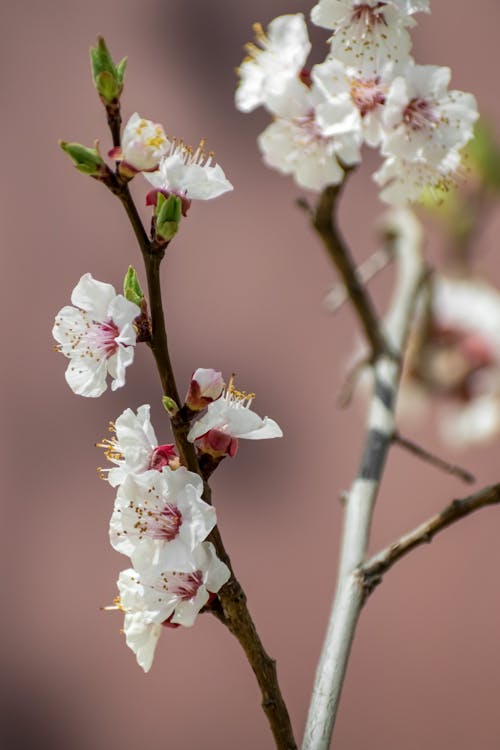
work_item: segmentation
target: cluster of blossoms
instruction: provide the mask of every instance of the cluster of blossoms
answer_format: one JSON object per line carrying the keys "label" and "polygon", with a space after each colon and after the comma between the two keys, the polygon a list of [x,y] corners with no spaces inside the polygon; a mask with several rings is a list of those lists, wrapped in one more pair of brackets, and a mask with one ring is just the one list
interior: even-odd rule
{"label": "cluster of blossoms", "polygon": [[299,185],[314,190],[342,182],[345,170],[360,162],[362,144],[379,148],[385,161],[373,177],[382,188],[381,198],[389,203],[400,206],[418,199],[424,188],[445,188],[454,181],[461,162],[461,151],[473,135],[473,125],[478,116],[473,95],[448,89],[451,73],[449,68],[416,64],[411,56],[411,40],[408,30],[415,24],[413,13],[429,10],[429,0],[319,0],[310,13],[314,24],[332,31],[329,53],[324,61],[308,70],[305,66],[311,47],[303,14],[281,16],[271,21],[266,34],[259,25],[254,26],[258,45],[247,45],[248,55],[239,68],[240,84],[236,93],[236,107],[246,113],[262,104],[275,119],[259,137],[258,142],[266,163],[286,174],[292,174]]}
{"label": "cluster of blossoms", "polygon": [[429,298],[421,311],[411,339],[400,404],[403,415],[426,414],[435,397],[439,398],[443,403],[440,413],[439,427],[444,439],[452,445],[467,445],[490,439],[500,432],[500,293],[484,282],[471,279],[446,277],[438,275],[433,279]]}

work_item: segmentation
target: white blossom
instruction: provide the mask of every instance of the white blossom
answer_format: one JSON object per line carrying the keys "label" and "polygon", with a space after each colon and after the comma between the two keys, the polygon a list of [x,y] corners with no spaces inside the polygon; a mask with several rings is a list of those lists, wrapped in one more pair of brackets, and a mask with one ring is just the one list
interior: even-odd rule
{"label": "white blossom", "polygon": [[446,159],[437,166],[425,160],[421,159],[410,161],[393,156],[386,158],[379,170],[373,175],[373,179],[383,188],[380,197],[385,202],[398,207],[403,207],[410,202],[418,201],[425,190],[447,191],[456,184],[460,171],[461,157],[458,151],[448,152]]}
{"label": "white blossom", "polygon": [[185,400],[187,407],[193,411],[198,411],[204,409],[207,405],[221,396],[225,384],[221,372],[208,368],[199,368],[193,373]]}
{"label": "white blossom", "polygon": [[148,171],[157,169],[161,157],[168,151],[170,144],[161,125],[142,118],[138,113],[134,113],[127,122],[122,135],[121,147],[112,149],[108,155],[113,158],[132,168],[132,171]]}
{"label": "white blossom", "polygon": [[140,666],[147,672],[151,667],[155,648],[161,632],[162,622],[189,627],[194,624],[197,614],[208,601],[211,593],[217,593],[230,577],[230,569],[218,559],[212,544],[207,541],[195,548],[190,559],[181,570],[174,571],[162,570],[158,567],[150,568],[146,574],[140,574],[132,568],[121,572],[118,580],[119,598],[119,608],[125,613],[124,630],[127,644],[134,652]]}
{"label": "white blossom", "polygon": [[259,23],[254,25],[254,29],[259,47],[253,44],[246,45],[248,54],[239,69],[240,83],[235,96],[236,108],[246,113],[261,105],[267,106],[274,114],[278,111],[285,115],[286,102],[292,98],[299,83],[299,77],[311,48],[303,13],[292,15],[285,15],[276,18],[270,23],[266,35]]}
{"label": "white blossom", "polygon": [[182,198],[200,200],[207,200],[215,198],[234,188],[227,179],[221,167],[213,161],[214,157],[213,153],[206,154],[204,150],[205,143],[203,139],[195,150],[187,146],[181,141],[171,143],[168,152],[162,157],[157,171],[144,173],[144,177],[158,190],[167,193],[174,193]]}
{"label": "white blossom", "polygon": [[103,440],[98,446],[104,449],[106,456],[116,466],[110,469],[101,469],[102,475],[114,488],[123,482],[129,474],[140,474],[152,469],[159,471],[165,466],[174,466],[179,462],[173,444],[159,445],[150,418],[150,406],[146,404],[139,407],[136,415],[132,409],[128,408],[120,415],[112,425],[110,429],[114,434],[112,438]]}
{"label": "white blossom", "polygon": [[354,0],[320,0],[311,10],[311,20],[317,25],[334,31],[331,40],[331,55],[362,72],[369,61],[377,71],[389,61],[397,67],[403,65],[408,61],[411,47],[411,39],[406,29],[414,25],[414,20],[406,13],[426,8],[427,3],[395,0],[390,2],[381,2],[377,0],[365,0],[361,2]]}
{"label": "white blossom", "polygon": [[213,430],[232,438],[259,439],[282,437],[282,431],[275,421],[267,417],[263,419],[249,408],[255,395],[238,391],[233,387],[232,380],[222,397],[208,405],[206,414],[193,424],[188,434],[188,440],[193,442]]}
{"label": "white blossom", "polygon": [[130,557],[135,568],[142,572],[152,565],[158,565],[163,569],[176,569],[182,566],[200,543],[204,541],[217,522],[215,509],[202,500],[203,482],[198,475],[182,467],[175,470],[166,467],[161,472],[149,471],[139,476],[129,475],[119,488],[110,525],[110,542],[116,550]]}
{"label": "white blossom", "polygon": [[432,166],[439,167],[448,157],[450,153],[459,150],[472,138],[474,123],[478,117],[476,102],[472,95],[458,91],[448,91],[451,72],[449,68],[429,65],[411,65],[406,68],[404,75],[396,78],[390,87],[385,104],[383,118],[385,134],[382,151],[385,156],[393,156],[410,161],[418,160],[429,162]]}
{"label": "white blossom", "polygon": [[56,316],[53,335],[58,343],[57,349],[70,359],[65,376],[70,387],[76,394],[91,397],[98,397],[107,389],[106,378],[108,372],[113,379],[111,385],[112,391],[125,384],[125,370],[133,361],[136,334],[133,324],[134,319],[141,314],[139,307],[121,295],[116,295],[114,288],[109,284],[96,280],[88,273],[83,275],[71,295],[72,306],[63,307]]}

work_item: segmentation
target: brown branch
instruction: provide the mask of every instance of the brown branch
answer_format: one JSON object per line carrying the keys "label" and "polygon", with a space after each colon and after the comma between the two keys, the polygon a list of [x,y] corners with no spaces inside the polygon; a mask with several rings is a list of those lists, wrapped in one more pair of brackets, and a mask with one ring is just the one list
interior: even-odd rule
{"label": "brown branch", "polygon": [[457,477],[467,483],[474,483],[476,480],[474,475],[467,470],[457,465],[450,463],[426,450],[425,448],[395,432],[393,436],[393,443],[400,446],[424,461],[442,470],[447,473]]}
{"label": "brown branch", "polygon": [[312,221],[312,225],[323,241],[330,257],[334,263],[355,309],[371,349],[372,357],[376,357],[382,353],[387,353],[387,346],[381,331],[381,327],[373,303],[369,294],[359,279],[354,261],[351,256],[348,248],[340,235],[334,215],[342,186],[329,186],[324,189],[318,201]]}
{"label": "brown branch", "polygon": [[[214,614],[239,641],[254,672],[261,691],[263,709],[268,719],[275,741],[277,750],[293,750],[297,749],[287,708],[281,693],[277,677],[275,661],[268,656],[261,642],[246,603],[246,596],[234,573],[229,556],[225,549],[218,527],[214,528],[207,539],[214,544],[218,557],[227,564],[231,572],[230,579],[217,594],[221,607],[211,608]],[[117,195],[125,209],[139,244],[145,263],[152,328],[150,347],[154,356],[164,393],[180,405],[180,401],[169,353],[160,282],[160,266],[166,249],[149,239],[127,185],[114,175],[108,187]],[[194,445],[187,440],[191,416],[181,409],[170,421],[182,464],[203,478],[204,473],[200,468]],[[211,489],[205,478],[203,499],[211,505]]]}
{"label": "brown branch", "polygon": [[446,508],[375,555],[359,567],[358,571],[366,596],[382,581],[382,577],[395,563],[414,549],[426,543],[430,543],[435,535],[466,516],[484,507],[500,503],[500,483],[485,488],[465,498],[453,500]]}

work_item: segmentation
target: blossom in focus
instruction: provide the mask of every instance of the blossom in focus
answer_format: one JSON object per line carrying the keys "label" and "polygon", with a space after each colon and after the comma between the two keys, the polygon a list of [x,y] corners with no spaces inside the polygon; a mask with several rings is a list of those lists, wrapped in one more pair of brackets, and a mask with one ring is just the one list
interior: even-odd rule
{"label": "blossom in focus", "polygon": [[[156,191],[160,191],[166,195],[174,194],[188,201],[193,200],[207,200],[215,198],[234,188],[227,179],[221,167],[213,161],[214,156],[211,152],[207,155],[204,150],[205,143],[203,139],[195,150],[187,146],[181,141],[175,141],[170,144],[168,151],[163,156],[156,171],[144,173],[144,177],[152,184]],[[153,201],[149,198],[148,202],[156,204],[156,197]]]}
{"label": "blossom in focus", "polygon": [[125,384],[125,370],[133,361],[136,336],[133,321],[141,312],[139,307],[121,295],[116,295],[114,288],[109,284],[95,280],[90,273],[83,275],[71,295],[72,306],[64,306],[56,316],[52,333],[58,344],[56,349],[70,359],[65,375],[67,383],[76,394],[89,397],[99,397],[107,388],[106,379],[108,372],[112,378],[112,391]]}
{"label": "blossom in focus", "polygon": [[403,413],[411,413],[413,404],[421,411],[432,396],[442,401],[439,413],[439,428],[446,441],[457,445],[477,442],[488,439],[500,432],[500,293],[486,283],[476,280],[436,276],[433,281],[428,310],[421,312],[419,324],[411,342],[401,397]]}
{"label": "blossom in focus", "polygon": [[121,147],[116,147],[109,152],[109,156],[120,162],[122,167],[129,170],[133,175],[135,172],[156,170],[162,156],[168,151],[170,144],[161,125],[142,118],[135,112],[130,118],[125,126],[121,141]]}
{"label": "blossom in focus", "polygon": [[418,65],[410,64],[403,75],[396,78],[389,89],[384,109],[383,119],[385,131],[382,153],[387,156],[393,156],[410,161],[421,160],[437,167],[448,159],[449,155],[463,147],[473,137],[473,126],[478,117],[476,101],[473,95],[459,91],[447,91],[452,72],[449,68],[429,65]]}
{"label": "blossom in focus", "polygon": [[147,672],[151,666],[157,641],[161,632],[161,623],[170,623],[189,627],[194,624],[197,614],[209,600],[211,593],[216,594],[230,577],[230,569],[218,559],[212,544],[205,541],[193,551],[192,555],[181,570],[171,571],[152,566],[146,573],[140,574],[132,568],[122,572],[118,580],[118,587],[120,594],[120,607],[125,613],[124,631],[127,644],[136,654],[139,665]]}
{"label": "blossom in focus", "polygon": [[320,0],[311,10],[311,21],[317,25],[334,31],[331,40],[331,56],[362,72],[367,61],[372,61],[378,69],[391,61],[395,67],[405,65],[409,58],[411,46],[411,39],[406,29],[415,24],[409,13],[415,10],[425,9],[429,3],[394,0],[390,2],[381,2],[377,0],[366,0],[362,3],[355,0]]}
{"label": "blossom in focus", "polygon": [[133,566],[142,573],[152,565],[158,565],[163,569],[180,569],[190,557],[197,546],[204,541],[217,522],[215,509],[202,500],[203,482],[199,476],[183,467],[173,470],[167,467],[162,472],[150,471],[139,476],[129,475],[119,488],[110,524],[110,542],[115,549],[131,558]]}
{"label": "blossom in focus", "polygon": [[202,368],[198,368],[193,374],[185,401],[187,406],[193,411],[198,411],[207,407],[209,403],[218,399],[221,395],[225,384],[221,372],[212,369]]}
{"label": "blossom in focus", "polygon": [[246,47],[248,54],[238,70],[240,81],[235,97],[236,108],[243,112],[248,112],[261,105],[268,107],[272,112],[281,111],[293,94],[294,89],[299,85],[299,77],[311,48],[303,13],[290,15],[284,15],[276,18],[270,23],[266,35],[259,23],[254,25],[256,40],[261,47],[251,44]]}
{"label": "blossom in focus", "polygon": [[178,458],[173,444],[159,445],[150,418],[150,406],[146,404],[139,407],[136,415],[130,407],[124,411],[112,425],[111,430],[115,435],[110,439],[105,440],[97,446],[104,449],[106,456],[116,466],[110,469],[101,469],[104,476],[113,488],[122,483],[129,474],[140,474],[152,469],[160,471],[167,466],[174,468],[178,465]]}
{"label": "blossom in focus", "polygon": [[[225,454],[234,455],[238,444],[233,441],[240,438],[251,439],[261,439],[282,437],[282,431],[275,421],[267,417],[263,419],[250,409],[254,395],[238,391],[233,387],[232,378],[224,394],[217,400],[209,404],[206,413],[191,428],[188,434],[188,441],[193,442],[206,438],[205,443],[209,449],[212,445],[219,445],[219,455]],[[209,435],[213,430],[215,435]]]}

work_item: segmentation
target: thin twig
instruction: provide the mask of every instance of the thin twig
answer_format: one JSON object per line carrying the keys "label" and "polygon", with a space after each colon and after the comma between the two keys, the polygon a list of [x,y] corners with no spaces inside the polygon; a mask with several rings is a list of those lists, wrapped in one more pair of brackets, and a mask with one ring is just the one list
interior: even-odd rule
{"label": "thin twig", "polygon": [[395,407],[403,354],[405,350],[409,327],[421,282],[423,267],[421,257],[421,230],[413,215],[407,212],[391,214],[389,221],[393,231],[393,240],[398,273],[393,301],[382,332],[380,328],[375,340],[387,340],[392,352],[400,353],[399,357],[388,356],[387,349],[375,349],[374,374],[374,389],[369,411],[366,437],[359,470],[347,496],[337,589],[316,674],[303,743],[303,750],[328,750],[338,707],[351,645],[364,597],[362,584],[357,571],[366,556],[372,515],[387,455],[395,428]]}
{"label": "thin twig", "polygon": [[[266,653],[258,634],[246,603],[246,596],[234,573],[229,556],[224,545],[217,525],[207,538],[215,545],[218,557],[227,564],[231,572],[230,580],[218,592],[220,607],[212,612],[239,641],[254,672],[261,691],[263,709],[268,719],[277,750],[297,750],[290,719],[278,682],[275,661]],[[114,174],[108,186],[120,200],[125,209],[142,253],[146,271],[152,328],[151,340],[149,344],[154,356],[164,393],[180,405],[179,395],[169,353],[160,280],[160,266],[166,249],[149,239],[127,185]],[[171,418],[172,429],[182,464],[203,478],[194,445],[186,439],[191,423],[184,410],[180,409],[177,415]],[[205,479],[203,497],[207,503],[212,504],[211,488]]]}
{"label": "thin twig", "polygon": [[[376,251],[363,262],[356,267],[356,276],[362,284],[365,284],[386,268],[389,263],[393,260],[393,255],[387,248],[383,248]],[[344,285],[340,283],[333,286],[324,298],[324,304],[327,310],[331,312],[336,312],[344,303],[349,297],[348,291]]]}
{"label": "thin twig", "polygon": [[463,481],[471,484],[476,481],[475,476],[467,470],[457,465],[452,464],[437,456],[431,453],[421,446],[414,442],[402,436],[399,432],[395,432],[393,436],[393,442],[398,445],[404,448],[414,455],[426,462],[442,470],[447,473],[457,477]]}
{"label": "thin twig", "polygon": [[363,286],[358,277],[355,264],[345,243],[340,235],[334,215],[342,186],[330,186],[325,188],[320,197],[312,221],[313,227],[321,238],[341,277],[343,283],[353,304],[369,344],[373,358],[383,352],[387,352],[387,348],[373,303],[367,291]]}
{"label": "thin twig", "polygon": [[380,583],[384,574],[399,560],[415,548],[426,543],[430,543],[435,535],[466,516],[480,509],[490,505],[500,504],[500,483],[485,488],[463,499],[455,499],[439,513],[435,515],[372,557],[359,567],[359,571],[365,595],[370,594],[374,587]]}

